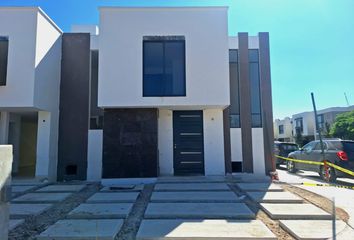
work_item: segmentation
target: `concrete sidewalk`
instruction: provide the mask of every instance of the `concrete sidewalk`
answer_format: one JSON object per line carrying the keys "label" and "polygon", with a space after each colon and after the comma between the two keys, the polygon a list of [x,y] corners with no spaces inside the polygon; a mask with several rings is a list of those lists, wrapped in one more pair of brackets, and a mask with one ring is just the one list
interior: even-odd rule
{"label": "concrete sidewalk", "polygon": [[[327,184],[319,178],[317,173],[306,171],[300,171],[296,174],[289,173],[285,170],[281,170],[277,169],[280,181],[295,185],[295,186],[309,191],[315,193],[328,199],[332,201],[335,200],[336,207],[340,207],[348,213],[350,217],[347,224],[350,226],[346,228],[338,235],[338,239],[342,239],[344,240],[349,239],[353,238],[354,234],[354,206],[353,202],[354,198],[354,190],[342,188],[330,187],[309,186],[299,185],[301,183],[306,182],[318,184]],[[339,179],[349,183],[354,183],[354,179]],[[350,238],[346,237],[351,236]]]}

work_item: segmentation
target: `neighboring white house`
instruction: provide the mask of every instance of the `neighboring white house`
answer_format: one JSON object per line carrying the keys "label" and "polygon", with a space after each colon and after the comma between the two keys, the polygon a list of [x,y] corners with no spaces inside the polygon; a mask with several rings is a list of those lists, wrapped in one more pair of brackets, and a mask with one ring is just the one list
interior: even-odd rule
{"label": "neighboring white house", "polygon": [[0,53],[1,63],[0,105],[1,118],[0,123],[0,144],[13,144],[14,154],[13,173],[18,176],[39,177],[48,177],[56,179],[58,117],[61,47],[61,31],[55,24],[39,7],[0,7]]}

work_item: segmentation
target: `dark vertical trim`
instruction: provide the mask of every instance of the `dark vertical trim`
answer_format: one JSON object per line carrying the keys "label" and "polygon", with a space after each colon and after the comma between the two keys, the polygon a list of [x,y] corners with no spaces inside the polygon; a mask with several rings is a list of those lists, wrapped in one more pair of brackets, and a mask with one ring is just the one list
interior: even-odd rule
{"label": "dark vertical trim", "polygon": [[264,145],[265,163],[265,170],[268,175],[270,171],[275,171],[275,164],[273,152],[274,151],[273,146],[274,137],[273,126],[272,98],[270,66],[269,39],[269,33],[259,33],[259,42],[260,64],[260,78],[261,100],[262,108],[263,130]]}
{"label": "dark vertical trim", "polygon": [[66,180],[86,180],[87,172],[87,158],[88,138],[90,106],[90,35],[86,33],[64,33],[62,37],[62,53],[60,89],[59,124],[58,155],[58,164],[57,175],[59,181]]}
{"label": "dark vertical trim", "polygon": [[231,153],[231,149],[230,130],[230,107],[229,107],[223,110],[223,120],[224,140],[224,149],[225,169],[225,173],[227,174],[231,174],[232,172]]}
{"label": "dark vertical trim", "polygon": [[249,173],[253,173],[253,163],[252,142],[251,111],[251,94],[249,74],[249,68],[248,45],[248,33],[238,33],[239,52],[238,50],[239,58],[239,70],[240,104],[240,117],[242,137],[242,145],[243,167],[243,171]]}

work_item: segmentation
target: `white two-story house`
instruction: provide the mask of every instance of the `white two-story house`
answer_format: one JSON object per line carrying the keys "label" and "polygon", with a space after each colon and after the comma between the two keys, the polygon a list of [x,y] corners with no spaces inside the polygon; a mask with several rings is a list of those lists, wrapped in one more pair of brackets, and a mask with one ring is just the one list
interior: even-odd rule
{"label": "white two-story house", "polygon": [[[13,143],[21,167],[21,154],[28,154],[24,161],[33,168],[30,176],[44,176],[61,180],[82,180],[109,181],[122,178],[155,178],[160,176],[201,175],[222,175],[241,172],[265,175],[274,170],[272,107],[268,33],[260,33],[255,37],[242,32],[235,36],[229,36],[227,7],[153,7],[149,8],[131,7],[100,7],[100,21],[98,26],[74,26],[71,33],[64,33],[38,8],[0,8],[0,17],[10,19],[10,24],[0,23],[0,53],[6,57],[7,68],[0,64],[0,78],[7,71],[4,86],[0,86],[0,98],[1,122],[0,135],[3,143]],[[17,119],[18,125],[12,125],[12,119]],[[30,147],[32,155],[25,153]],[[37,146],[26,146],[30,142]],[[2,54],[8,47],[8,54]],[[29,120],[31,127],[26,125]]]}
{"label": "white two-story house", "polygon": [[60,70],[61,48],[61,38],[62,32],[56,25],[41,9],[34,7],[0,7],[0,14],[0,130],[0,144],[13,144],[14,154],[13,171],[15,176],[28,177],[50,177],[56,180],[58,127]]}

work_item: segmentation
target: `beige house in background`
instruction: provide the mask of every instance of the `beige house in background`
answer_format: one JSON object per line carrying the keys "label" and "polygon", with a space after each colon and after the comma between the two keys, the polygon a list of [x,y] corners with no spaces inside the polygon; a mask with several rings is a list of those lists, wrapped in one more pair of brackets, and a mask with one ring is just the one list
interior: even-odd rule
{"label": "beige house in background", "polygon": [[[318,136],[316,128],[314,112],[313,111],[309,111],[295,114],[291,118],[287,117],[281,120],[279,119],[275,119],[274,124],[274,136],[275,140],[287,142],[294,142],[296,134],[298,128],[302,135],[310,140],[317,139]],[[322,130],[322,133],[325,137],[328,133],[330,128],[335,121],[337,115],[345,112],[354,111],[354,105],[346,107],[335,107],[318,110],[318,120],[319,126]]]}

